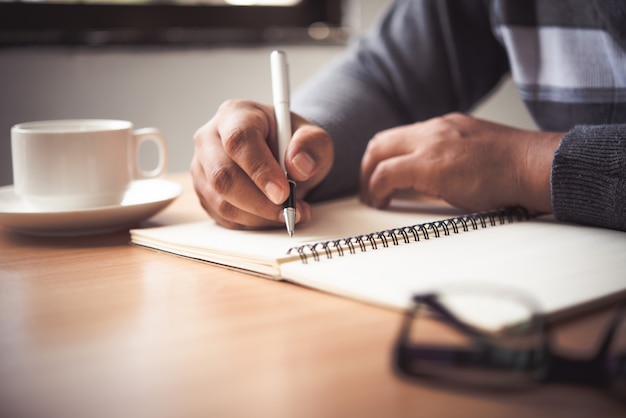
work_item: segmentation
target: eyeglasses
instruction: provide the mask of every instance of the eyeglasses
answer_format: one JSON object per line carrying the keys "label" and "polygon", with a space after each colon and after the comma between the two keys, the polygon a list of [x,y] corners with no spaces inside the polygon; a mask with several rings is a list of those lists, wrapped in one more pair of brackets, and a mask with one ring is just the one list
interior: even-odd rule
{"label": "eyeglasses", "polygon": [[623,312],[623,304],[617,308],[605,331],[595,354],[589,358],[576,358],[555,353],[548,342],[549,328],[534,301],[517,293],[462,289],[415,295],[412,308],[406,313],[398,340],[395,345],[393,360],[395,370],[406,378],[473,389],[514,390],[529,388],[541,382],[555,382],[588,385],[605,389],[620,399],[626,401],[626,323]]}

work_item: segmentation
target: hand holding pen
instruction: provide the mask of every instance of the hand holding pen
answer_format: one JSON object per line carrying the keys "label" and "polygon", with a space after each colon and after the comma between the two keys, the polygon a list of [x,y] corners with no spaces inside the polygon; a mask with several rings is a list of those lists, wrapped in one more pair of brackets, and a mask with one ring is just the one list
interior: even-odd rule
{"label": "hand holding pen", "polygon": [[333,160],[333,145],[330,137],[323,129],[291,112],[292,135],[284,154],[284,168],[278,163],[276,120],[273,106],[246,100],[228,100],[221,105],[215,115],[194,134],[195,153],[190,168],[197,195],[202,206],[213,219],[222,226],[234,229],[261,229],[285,226],[284,203],[290,193],[288,178],[297,182],[298,198],[295,202],[295,224],[308,221],[311,217],[311,209],[304,199],[309,191],[321,182],[329,173]]}

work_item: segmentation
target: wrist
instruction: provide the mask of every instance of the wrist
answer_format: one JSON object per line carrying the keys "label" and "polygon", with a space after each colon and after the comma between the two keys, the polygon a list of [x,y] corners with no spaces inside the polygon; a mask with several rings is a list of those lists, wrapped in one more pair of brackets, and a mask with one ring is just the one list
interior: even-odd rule
{"label": "wrist", "polygon": [[550,180],[552,167],[552,162],[556,151],[564,134],[559,132],[538,132],[527,140],[522,166],[522,171],[519,178],[520,186],[520,205],[525,207],[534,214],[552,213],[551,192],[551,184]]}

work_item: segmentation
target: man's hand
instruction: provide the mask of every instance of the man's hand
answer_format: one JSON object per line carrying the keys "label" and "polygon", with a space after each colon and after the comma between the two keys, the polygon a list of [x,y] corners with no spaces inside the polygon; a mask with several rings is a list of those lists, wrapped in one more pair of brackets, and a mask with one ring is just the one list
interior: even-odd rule
{"label": "man's hand", "polygon": [[515,205],[522,205],[534,213],[551,213],[550,177],[552,160],[563,133],[537,132],[518,129],[489,122],[461,114],[455,113],[419,123],[390,129],[377,134],[369,143],[363,158],[361,168],[361,194],[363,200],[373,206],[381,208],[387,206],[396,191],[408,189],[431,196],[442,198],[449,203],[469,211],[477,211]]}
{"label": "man's hand", "polygon": [[[198,130],[194,136],[195,153],[190,168],[196,192],[203,207],[218,223],[229,228],[246,229],[284,226],[282,204],[289,195],[289,187],[285,174],[277,162],[276,125],[272,107],[249,101],[231,100],[222,104],[213,118]],[[333,147],[331,139],[324,130],[292,113],[293,136],[286,153],[285,163],[288,174],[297,184],[296,223],[304,222],[311,218],[311,207],[301,199],[329,173],[333,160]]]}

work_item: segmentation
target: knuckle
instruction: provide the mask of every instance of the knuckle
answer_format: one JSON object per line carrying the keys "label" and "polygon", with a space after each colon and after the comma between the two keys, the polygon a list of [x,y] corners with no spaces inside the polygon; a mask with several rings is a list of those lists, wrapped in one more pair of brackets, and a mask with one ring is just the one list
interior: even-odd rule
{"label": "knuckle", "polygon": [[388,140],[388,133],[384,132],[379,132],[374,135],[368,142],[363,156],[361,162],[361,169],[366,172],[372,170],[380,164],[382,157],[381,157],[384,153],[384,148]]}
{"label": "knuckle", "polygon": [[262,114],[262,111],[259,104],[250,100],[238,99],[228,99],[219,105],[216,115],[220,118],[228,118],[238,114],[240,118],[242,114],[247,118],[251,118],[260,117],[257,115]]}
{"label": "knuckle", "polygon": [[471,128],[474,119],[462,113],[458,112],[454,112],[445,115],[441,117],[442,124],[444,128],[457,134],[463,134],[469,128]]}
{"label": "knuckle", "polygon": [[312,157],[316,164],[321,164],[315,169],[319,172],[324,172],[332,166],[335,157],[334,146],[332,139],[325,130],[315,127],[310,130],[311,134],[309,135],[306,143],[302,143],[300,147],[295,152],[302,150],[308,153]]}
{"label": "knuckle", "polygon": [[211,173],[209,177],[209,181],[210,181],[214,190],[221,195],[225,195],[229,193],[232,189],[236,181],[238,175],[237,170],[235,166],[231,164],[227,165],[223,164],[216,167]]}
{"label": "knuckle", "polygon": [[228,99],[223,102],[222,102],[218,108],[217,114],[218,113],[228,113],[232,112],[233,109],[236,109],[243,106],[247,106],[249,102],[247,100],[235,99]]}
{"label": "knuckle", "polygon": [[457,112],[444,115],[433,119],[429,121],[430,127],[429,131],[431,135],[433,144],[438,144],[442,146],[448,146],[448,144],[453,143],[467,136],[468,118],[466,115]]}
{"label": "knuckle", "polygon": [[259,158],[253,158],[250,163],[250,178],[255,184],[259,184],[263,183],[263,180],[269,178],[271,174],[271,169],[267,166],[266,162]]}
{"label": "knuckle", "polygon": [[240,127],[235,127],[226,134],[222,139],[224,149],[228,155],[234,155],[238,154],[245,145],[247,141],[248,136],[245,130]]}
{"label": "knuckle", "polygon": [[375,134],[369,142],[369,145],[375,146],[379,145],[387,140],[388,133],[387,131],[383,131]]}
{"label": "knuckle", "polygon": [[238,213],[238,209],[233,205],[224,199],[222,198],[217,198],[214,203],[214,210],[218,213],[220,218],[222,219],[231,221],[236,218]]}
{"label": "knuckle", "polygon": [[197,129],[192,138],[195,147],[198,148],[201,146],[207,136],[208,133],[210,128],[209,127],[212,122],[212,120],[211,120],[205,124],[198,129]]}
{"label": "knuckle", "polygon": [[433,118],[425,122],[425,126],[430,134],[436,135],[440,135],[448,130],[454,124],[453,120],[448,113],[448,115],[444,115]]}
{"label": "knuckle", "polygon": [[374,155],[378,154],[378,153],[382,146],[387,142],[387,138],[388,134],[384,132],[377,133],[368,141],[366,149],[367,153]]}
{"label": "knuckle", "polygon": [[250,145],[254,146],[266,138],[268,127],[267,115],[260,106],[254,102],[247,100],[232,99],[226,101],[221,104],[216,115],[213,120],[214,127],[224,150],[228,155],[233,156],[238,155],[246,150]]}
{"label": "knuckle", "polygon": [[443,120],[448,121],[458,121],[463,119],[467,116],[460,112],[452,112],[441,116],[442,121]]}
{"label": "knuckle", "polygon": [[222,139],[224,149],[228,155],[238,155],[244,152],[245,148],[249,145],[252,140],[261,136],[260,130],[249,124],[247,127],[237,126],[230,130]]}
{"label": "knuckle", "polygon": [[388,163],[382,162],[376,168],[372,175],[371,180],[371,184],[378,188],[386,188],[389,183],[393,173],[393,171]]}

